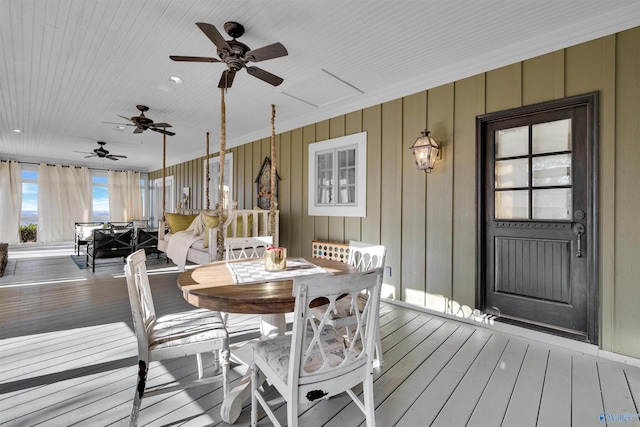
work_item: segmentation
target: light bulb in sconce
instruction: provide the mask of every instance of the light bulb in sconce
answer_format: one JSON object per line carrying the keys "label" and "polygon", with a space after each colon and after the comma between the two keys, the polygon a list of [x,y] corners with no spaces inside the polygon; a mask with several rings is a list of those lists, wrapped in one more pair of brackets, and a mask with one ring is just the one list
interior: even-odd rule
{"label": "light bulb in sconce", "polygon": [[430,173],[435,164],[440,148],[434,139],[428,135],[431,133],[427,130],[421,131],[421,135],[410,148],[414,154],[417,170],[423,170],[427,173]]}

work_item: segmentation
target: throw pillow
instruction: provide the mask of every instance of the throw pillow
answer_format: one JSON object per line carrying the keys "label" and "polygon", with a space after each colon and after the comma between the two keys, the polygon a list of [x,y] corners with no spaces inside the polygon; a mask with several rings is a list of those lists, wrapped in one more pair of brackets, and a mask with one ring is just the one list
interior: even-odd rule
{"label": "throw pillow", "polygon": [[92,226],[82,226],[82,236],[81,240],[91,240],[93,235],[93,231],[96,229],[100,229],[104,228],[104,225],[94,225]]}
{"label": "throw pillow", "polygon": [[216,216],[203,215],[204,222],[205,224],[204,237],[203,248],[208,248],[209,246],[209,229],[214,228],[218,227],[219,223],[219,218]]}
{"label": "throw pillow", "polygon": [[209,210],[205,211],[199,213],[197,218],[195,219],[190,227],[192,230],[194,236],[199,236],[203,234],[206,228],[206,224],[205,219],[206,216],[215,216],[218,214],[214,211]]}
{"label": "throw pillow", "polygon": [[183,231],[187,229],[198,215],[199,214],[184,214],[166,213],[165,215],[170,229],[170,233],[175,233],[179,231]]}

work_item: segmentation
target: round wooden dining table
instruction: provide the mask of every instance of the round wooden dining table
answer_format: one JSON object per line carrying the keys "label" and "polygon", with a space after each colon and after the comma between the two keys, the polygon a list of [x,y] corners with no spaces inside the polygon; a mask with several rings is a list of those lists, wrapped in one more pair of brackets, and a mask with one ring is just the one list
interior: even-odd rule
{"label": "round wooden dining table", "polygon": [[[179,274],[177,281],[185,300],[194,306],[222,312],[262,315],[261,336],[265,338],[276,336],[284,333],[286,329],[285,313],[294,312],[295,298],[293,294],[293,278],[278,280],[261,280],[247,284],[236,284],[228,263],[257,261],[255,259],[241,259],[237,260],[220,261],[196,267]],[[223,421],[232,424],[239,418],[244,401],[250,397],[250,375],[245,375],[238,385],[225,397],[221,406],[221,416]],[[315,258],[303,258],[307,261],[325,270],[325,274],[342,274],[357,273],[356,268],[342,262]]]}
{"label": "round wooden dining table", "polygon": [[[196,307],[205,308],[216,311],[249,314],[280,314],[294,311],[293,278],[289,279],[271,281],[266,279],[257,283],[245,284],[236,284],[227,263],[246,262],[252,259],[239,259],[241,260],[220,261],[200,266],[182,273],[178,277],[177,281],[185,300]],[[356,268],[338,261],[314,258],[304,258],[305,260],[322,268],[329,274],[344,274],[357,272]]]}

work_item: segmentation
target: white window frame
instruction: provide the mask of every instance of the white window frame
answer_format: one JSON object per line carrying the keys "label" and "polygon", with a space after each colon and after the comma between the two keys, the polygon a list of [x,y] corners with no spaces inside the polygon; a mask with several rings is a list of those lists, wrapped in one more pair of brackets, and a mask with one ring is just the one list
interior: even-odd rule
{"label": "white window frame", "polygon": [[[150,181],[150,215],[149,219],[153,229],[158,225],[158,221],[162,219],[162,202],[163,180],[161,177]],[[176,208],[173,176],[165,176],[165,186],[166,188],[165,193],[166,213],[174,213]]]}
{"label": "white window frame", "polygon": [[[220,157],[219,155],[208,159],[209,163],[210,176],[209,177],[209,191],[210,209],[215,209],[215,207],[218,202],[219,173],[214,172],[215,170],[219,170]],[[228,188],[227,192],[228,196],[223,207],[225,209],[229,209],[229,204],[233,199],[234,190],[233,183],[233,152],[225,153],[225,171],[224,178]],[[205,159],[203,163],[203,171],[204,175],[203,179],[204,185],[203,191],[204,197],[204,204],[206,205],[207,196],[206,173],[207,159]]]}
{"label": "white window frame", "polygon": [[[366,217],[366,163],[367,156],[366,152],[367,132],[363,132],[355,134],[309,144],[309,152],[308,201],[308,215],[313,216],[334,216],[357,217]],[[338,152],[352,148],[356,149],[356,186],[355,203],[345,204],[337,204],[338,187],[337,172]],[[315,197],[319,185],[316,171],[318,155],[325,154],[333,151],[333,168],[334,172],[332,182],[334,199],[332,204],[323,203],[318,205]]]}

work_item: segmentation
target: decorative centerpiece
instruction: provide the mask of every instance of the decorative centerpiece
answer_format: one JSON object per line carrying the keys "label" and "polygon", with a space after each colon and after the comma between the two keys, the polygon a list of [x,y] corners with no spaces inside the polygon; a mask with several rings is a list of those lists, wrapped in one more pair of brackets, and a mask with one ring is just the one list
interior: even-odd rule
{"label": "decorative centerpiece", "polygon": [[266,249],[265,254],[265,271],[282,271],[286,269],[286,259],[287,257],[286,248],[280,247],[275,247],[271,246]]}

